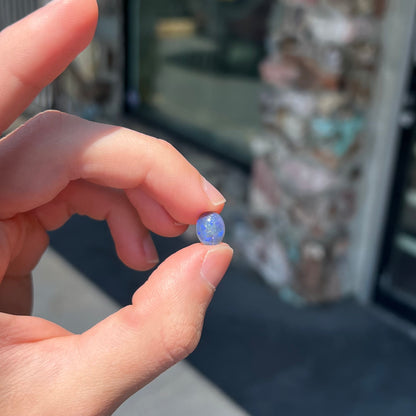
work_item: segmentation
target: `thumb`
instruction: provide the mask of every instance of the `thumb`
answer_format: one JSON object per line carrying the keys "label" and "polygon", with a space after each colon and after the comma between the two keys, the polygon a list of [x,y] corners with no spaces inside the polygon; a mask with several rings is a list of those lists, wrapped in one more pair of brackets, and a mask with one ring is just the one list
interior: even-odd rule
{"label": "thumb", "polygon": [[73,379],[77,385],[81,379],[84,389],[98,397],[88,399],[110,408],[115,408],[124,400],[165,370],[191,353],[199,341],[205,313],[217,285],[222,278],[232,258],[232,249],[227,245],[207,246],[195,244],[176,253],[165,261],[151,276],[147,283],[134,294],[131,305],[120,310],[80,336],[78,350],[82,360],[77,367],[82,372]]}

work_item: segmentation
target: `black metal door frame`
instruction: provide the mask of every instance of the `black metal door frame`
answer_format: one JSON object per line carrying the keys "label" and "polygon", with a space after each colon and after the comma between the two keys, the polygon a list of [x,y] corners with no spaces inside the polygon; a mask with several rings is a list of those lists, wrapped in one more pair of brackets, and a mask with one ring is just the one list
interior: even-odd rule
{"label": "black metal door frame", "polygon": [[402,125],[398,126],[399,130],[398,137],[400,141],[395,165],[394,174],[391,189],[389,190],[390,200],[388,209],[377,271],[376,282],[373,294],[374,301],[384,307],[403,318],[416,323],[416,307],[404,301],[402,297],[397,294],[392,287],[387,287],[382,283],[391,277],[392,272],[390,263],[394,243],[394,237],[399,227],[399,218],[404,202],[404,193],[407,183],[407,176],[411,161],[411,155],[412,149],[416,142],[416,64],[412,61],[411,66],[410,77],[401,113],[404,118]]}

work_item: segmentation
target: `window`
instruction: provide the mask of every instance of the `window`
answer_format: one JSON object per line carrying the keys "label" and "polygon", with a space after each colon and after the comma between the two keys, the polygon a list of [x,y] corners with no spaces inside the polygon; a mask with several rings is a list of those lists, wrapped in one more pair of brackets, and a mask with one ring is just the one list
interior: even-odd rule
{"label": "window", "polygon": [[260,127],[260,118],[258,105],[260,88],[258,66],[264,54],[267,22],[271,1],[257,0],[154,0],[150,1],[130,1],[127,8],[128,37],[127,56],[127,107],[136,113],[185,135],[191,139],[243,162],[248,162],[250,158],[249,143]]}

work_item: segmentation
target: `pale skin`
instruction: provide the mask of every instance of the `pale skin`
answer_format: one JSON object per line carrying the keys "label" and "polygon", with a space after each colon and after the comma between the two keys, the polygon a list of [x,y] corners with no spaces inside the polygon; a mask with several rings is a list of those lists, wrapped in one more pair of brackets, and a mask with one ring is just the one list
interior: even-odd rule
{"label": "pale skin", "polygon": [[[126,129],[89,122],[76,117],[56,112],[46,112],[36,117],[0,141],[0,415],[109,415],[127,398],[169,367],[192,352],[199,340],[206,309],[231,260],[232,250],[228,245],[206,246],[195,244],[176,253],[159,266],[144,285],[136,291],[129,305],[82,334],[74,334],[51,322],[31,316],[32,300],[31,272],[48,246],[47,230],[59,228],[74,212],[108,222],[120,260],[135,270],[151,269],[159,260],[148,230],[164,236],[178,236],[204,212],[222,210],[225,200],[174,148],[165,142]],[[0,33],[0,54],[3,58],[0,67],[0,131],[6,130],[45,85],[52,82],[90,41],[94,33],[98,12],[95,0],[57,0]]]}

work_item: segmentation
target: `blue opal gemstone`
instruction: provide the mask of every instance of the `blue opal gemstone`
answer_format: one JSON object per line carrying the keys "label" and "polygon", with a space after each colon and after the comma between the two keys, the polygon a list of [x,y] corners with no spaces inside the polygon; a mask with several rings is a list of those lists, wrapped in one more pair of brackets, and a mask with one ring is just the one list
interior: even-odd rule
{"label": "blue opal gemstone", "polygon": [[201,243],[208,245],[215,245],[221,243],[224,237],[225,233],[225,226],[224,222],[222,218],[219,214],[215,213],[206,213],[201,215],[196,224],[196,229],[197,235]]}

